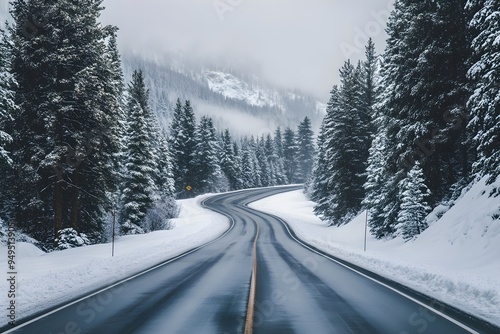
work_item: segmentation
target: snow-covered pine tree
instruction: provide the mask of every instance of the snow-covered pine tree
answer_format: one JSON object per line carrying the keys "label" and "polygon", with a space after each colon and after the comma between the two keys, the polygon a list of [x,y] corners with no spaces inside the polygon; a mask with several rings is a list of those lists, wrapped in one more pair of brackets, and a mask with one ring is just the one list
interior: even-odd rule
{"label": "snow-covered pine tree", "polygon": [[283,157],[283,141],[282,132],[280,127],[277,127],[274,134],[275,151],[278,157],[282,159]]}
{"label": "snow-covered pine tree", "polygon": [[15,176],[12,172],[12,161],[6,146],[12,142],[12,138],[9,133],[8,126],[12,119],[12,115],[15,111],[13,88],[14,81],[10,72],[11,62],[11,46],[8,34],[0,29],[0,181],[3,186],[0,189],[0,222],[2,218],[7,221],[9,213],[11,210],[13,194],[10,193],[11,189],[8,182],[15,182]]}
{"label": "snow-covered pine tree", "polygon": [[253,134],[248,140],[248,146],[250,154],[250,159],[252,167],[253,173],[253,187],[262,187],[262,172],[257,156],[257,142],[254,137]]}
{"label": "snow-covered pine tree", "polygon": [[175,185],[173,173],[173,166],[171,157],[166,138],[164,134],[158,132],[158,142],[156,146],[156,164],[157,168],[156,175],[156,183],[158,191],[158,197],[165,199],[170,199],[175,197]]}
{"label": "snow-covered pine tree", "polygon": [[311,120],[306,116],[303,120],[298,126],[297,133],[297,139],[298,153],[297,151],[298,169],[300,173],[297,182],[301,183],[305,183],[311,175],[312,170],[314,162],[315,155],[314,138],[314,133],[311,128]]}
{"label": "snow-covered pine tree", "polygon": [[[370,38],[365,48],[365,54],[366,58],[363,63],[362,86],[363,91],[362,95],[363,107],[363,111],[366,117],[371,121],[375,118],[375,112],[374,110],[375,106],[378,102],[378,95],[379,91],[378,84],[378,79],[377,75],[378,71],[378,62],[379,62],[377,54],[376,55],[375,45],[372,39]],[[372,128],[370,132],[373,133],[374,129]]]}
{"label": "snow-covered pine tree", "polygon": [[156,193],[154,197],[154,202],[152,206],[148,211],[145,218],[146,224],[146,231],[151,231],[169,229],[171,228],[170,219],[178,216],[179,208],[175,200],[175,186],[173,176],[173,169],[166,138],[160,131],[159,126],[156,127],[157,135],[157,141],[154,148],[156,164],[155,177],[155,183]]}
{"label": "snow-covered pine tree", "polygon": [[241,180],[241,188],[244,189],[255,187],[257,182],[256,179],[256,174],[254,168],[254,161],[252,152],[250,147],[247,143],[243,143],[241,151],[242,151],[241,156],[241,164],[240,175],[239,179]]}
{"label": "snow-covered pine tree", "polygon": [[121,234],[133,234],[142,233],[147,229],[145,219],[147,213],[153,206],[155,195],[157,191],[155,179],[157,169],[154,144],[155,135],[151,126],[151,114],[148,108],[148,92],[145,86],[143,75],[141,71],[133,71],[132,80],[129,84],[126,110],[127,112],[127,159],[125,165],[126,173],[123,181],[122,200],[123,205],[120,217]]}
{"label": "snow-covered pine tree", "polygon": [[473,135],[478,157],[474,165],[474,172],[483,175],[490,175],[488,182],[494,182],[500,174],[500,40],[499,36],[500,30],[500,2],[495,0],[468,0],[467,9],[474,12],[470,25],[471,30],[474,34],[472,43],[473,55],[473,63],[468,72],[468,76],[472,82],[473,88],[473,93],[468,102],[468,106],[471,111],[471,117],[468,126]]}
{"label": "snow-covered pine tree", "polygon": [[113,156],[118,148],[117,141],[114,131],[117,122],[116,97],[107,87],[111,84],[112,74],[106,58],[106,30],[99,22],[102,0],[63,0],[49,3],[41,0],[22,1],[16,0],[12,2],[12,13],[15,23],[11,30],[13,49],[12,73],[17,83],[15,91],[15,103],[20,109],[14,115],[11,150],[15,168],[18,178],[15,186],[15,218],[21,228],[47,245],[53,243],[58,231],[69,226],[80,233],[85,233],[93,243],[100,239],[104,218],[104,211],[110,206],[108,194],[116,189],[117,181],[113,173]]}
{"label": "snow-covered pine tree", "polygon": [[234,149],[234,144],[228,128],[222,133],[221,138],[222,142],[220,163],[221,169],[225,176],[228,180],[230,190],[234,190],[238,189],[238,165],[236,159],[236,155]]}
{"label": "snow-covered pine tree", "polygon": [[379,100],[379,95],[380,91],[378,83],[379,83],[379,78],[378,74],[379,64],[378,56],[376,55],[375,46],[371,38],[370,38],[365,48],[365,54],[366,58],[362,63],[362,67],[360,75],[361,95],[360,117],[364,124],[370,124],[366,127],[367,131],[365,136],[362,137],[363,141],[363,160],[368,159],[370,148],[376,131],[378,130],[374,122],[377,117],[375,110]]}
{"label": "snow-covered pine tree", "polygon": [[274,151],[276,158],[276,170],[277,170],[276,174],[278,178],[278,184],[282,185],[290,183],[286,175],[284,164],[283,147],[283,141],[281,128],[277,127],[274,134]]}
{"label": "snow-covered pine tree", "polygon": [[14,108],[14,98],[12,89],[13,79],[10,71],[12,54],[11,53],[11,48],[9,35],[4,31],[0,29],[0,165],[11,165],[12,162],[6,149],[5,146],[12,141],[12,137],[6,132],[7,122],[11,120],[11,114]]}
{"label": "snow-covered pine tree", "polygon": [[263,134],[257,141],[256,146],[256,157],[261,173],[261,183],[263,187],[266,187],[275,185],[273,178],[271,166],[269,162],[268,157],[266,153],[265,142]]}
{"label": "snow-covered pine tree", "polygon": [[189,100],[185,101],[184,107],[181,103],[179,98],[174,109],[173,118],[170,126],[169,145],[173,161],[173,172],[177,197],[182,198],[186,198],[190,196],[190,191],[193,187],[193,183],[195,178],[196,172],[193,162],[195,152],[196,140],[196,122],[193,109]]}
{"label": "snow-covered pine tree", "polygon": [[174,180],[175,192],[182,192],[183,188],[185,187],[184,182],[184,169],[181,165],[182,161],[181,163],[183,153],[182,149],[183,143],[181,136],[183,133],[182,129],[183,109],[182,104],[180,99],[178,97],[174,108],[171,122],[169,126],[168,144],[172,160],[173,174]]}
{"label": "snow-covered pine tree", "polygon": [[193,157],[193,166],[196,173],[194,177],[194,181],[191,186],[192,188],[192,193],[197,195],[210,192],[218,192],[227,190],[227,180],[220,169],[218,153],[221,149],[218,145],[218,141],[212,119],[204,115],[201,119],[196,131],[196,144]]}
{"label": "snow-covered pine tree", "polygon": [[398,182],[412,166],[416,159],[420,161],[432,192],[431,203],[435,204],[444,198],[452,185],[467,175],[469,166],[466,142],[465,120],[467,116],[465,105],[469,93],[466,77],[466,64],[470,54],[466,36],[464,6],[465,0],[423,1],[399,0],[389,22],[388,28],[389,38],[384,56],[383,77],[385,90],[383,111],[390,119],[388,131],[388,145],[391,149],[387,157],[390,162],[388,170],[395,178],[395,183],[390,188],[396,188]]}
{"label": "snow-covered pine tree", "polygon": [[324,130],[323,157],[325,165],[323,170],[328,178],[322,188],[326,192],[321,199],[316,211],[321,213],[320,217],[333,225],[340,225],[350,220],[361,209],[361,202],[364,197],[363,185],[365,181],[364,175],[367,156],[365,141],[368,134],[366,118],[361,116],[362,107],[361,96],[362,91],[360,85],[361,69],[360,64],[356,69],[348,60],[340,70],[341,82],[342,86],[338,89],[334,87],[328,106],[327,116],[323,125]]}
{"label": "snow-covered pine tree", "polygon": [[[105,29],[107,36],[106,52],[105,57],[110,73],[110,83],[104,88],[110,93],[109,98],[109,103],[113,105],[117,112],[116,116],[117,120],[114,124],[114,128],[110,129],[118,139],[117,143],[118,147],[113,156],[113,176],[120,184],[124,177],[125,173],[126,142],[126,116],[124,110],[124,94],[125,86],[122,68],[121,57],[118,50],[117,39],[117,35],[118,27],[106,26]],[[115,190],[108,195],[111,206],[109,217],[116,216],[120,209],[121,205],[121,187],[117,186]],[[111,219],[108,219],[107,231],[104,231],[103,241],[108,241],[111,235],[112,224]],[[116,232],[118,232],[118,227],[115,226]]]}
{"label": "snow-covered pine tree", "polygon": [[366,180],[364,185],[365,195],[362,204],[369,212],[370,219],[369,223],[371,234],[378,238],[390,237],[396,230],[393,224],[388,223],[389,221],[385,219],[385,214],[392,207],[385,196],[385,188],[390,183],[386,169],[387,131],[387,117],[377,109],[380,108],[380,91],[378,71],[378,58],[375,52],[375,46],[370,38],[365,50],[366,60],[364,61],[362,85],[363,89],[362,99],[364,114],[371,118],[370,125],[370,133],[373,133],[371,144],[369,150],[366,172]]}
{"label": "snow-covered pine tree", "polygon": [[367,177],[364,187],[365,191],[365,197],[361,203],[369,212],[370,219],[369,224],[371,234],[378,238],[390,237],[396,230],[392,224],[387,224],[385,217],[385,212],[387,200],[384,196],[384,190],[388,183],[387,172],[385,169],[386,141],[386,130],[381,124],[377,133],[373,140],[372,145],[369,151],[370,155],[368,161],[368,165],[366,173]]}
{"label": "snow-covered pine tree", "polygon": [[406,241],[416,237],[428,227],[425,218],[432,208],[426,203],[430,195],[430,192],[425,183],[424,175],[419,163],[417,161],[405,178],[399,182],[399,193],[401,205],[397,220],[397,227],[398,231]]}
{"label": "snow-covered pine tree", "polygon": [[242,160],[241,151],[242,151],[239,145],[236,141],[233,141],[233,147],[234,155],[235,161],[234,159],[235,164],[236,180],[236,184],[235,182],[236,188],[234,189],[243,189],[243,182],[241,178],[242,172]]}
{"label": "snow-covered pine tree", "polygon": [[466,145],[467,135],[465,127],[467,116],[465,106],[468,95],[468,86],[466,78],[467,63],[470,55],[465,24],[464,0],[427,1],[397,0],[388,23],[388,38],[381,73],[380,111],[386,118],[387,137],[385,160],[386,184],[379,196],[384,199],[375,209],[384,213],[383,222],[386,231],[394,230],[400,206],[398,185],[416,161],[420,163],[432,194],[429,200],[431,205],[447,199],[452,185],[467,177],[471,158]]}
{"label": "snow-covered pine tree", "polygon": [[284,130],[282,146],[284,167],[286,177],[291,184],[297,182],[298,177],[299,173],[298,156],[298,147],[295,132],[288,127]]}
{"label": "snow-covered pine tree", "polygon": [[[312,201],[314,201],[317,203],[314,209],[315,214],[319,216],[322,215],[325,209],[319,202],[326,198],[327,191],[326,188],[327,181],[326,168],[325,145],[325,124],[327,121],[328,113],[324,118],[321,125],[317,138],[317,154],[314,163],[312,174],[312,178],[308,188],[306,189],[306,193]],[[329,109],[327,107],[327,112]]]}
{"label": "snow-covered pine tree", "polygon": [[270,165],[272,181],[273,185],[282,185],[287,184],[287,180],[285,175],[284,170],[282,159],[280,159],[276,151],[275,141],[269,132],[266,136],[264,147],[265,147],[265,153],[268,159],[269,165]]}
{"label": "snow-covered pine tree", "polygon": [[335,199],[332,202],[332,197],[335,198],[335,183],[330,180],[335,172],[336,166],[333,162],[339,155],[331,155],[336,152],[335,143],[335,137],[333,133],[336,118],[340,111],[340,94],[339,89],[335,84],[330,93],[330,98],[327,107],[326,114],[323,120],[318,138],[318,154],[315,161],[314,178],[312,185],[311,196],[316,203],[314,209],[314,213],[323,220],[331,224],[331,219],[334,215],[334,211],[337,207]]}

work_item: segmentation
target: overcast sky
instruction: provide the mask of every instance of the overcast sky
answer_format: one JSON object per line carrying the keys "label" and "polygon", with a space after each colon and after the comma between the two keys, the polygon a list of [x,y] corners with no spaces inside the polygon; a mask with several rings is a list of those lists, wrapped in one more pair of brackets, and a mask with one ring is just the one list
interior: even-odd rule
{"label": "overcast sky", "polygon": [[358,59],[364,56],[364,45],[369,35],[375,40],[378,52],[383,51],[385,38],[385,22],[394,0],[114,0],[104,0],[105,9],[102,22],[120,27],[119,41],[121,48],[132,48],[148,54],[152,53],[173,52],[190,55],[195,60],[219,61],[250,70],[265,79],[283,86],[299,89],[313,94],[326,101],[332,85],[338,82],[338,70],[347,58]]}

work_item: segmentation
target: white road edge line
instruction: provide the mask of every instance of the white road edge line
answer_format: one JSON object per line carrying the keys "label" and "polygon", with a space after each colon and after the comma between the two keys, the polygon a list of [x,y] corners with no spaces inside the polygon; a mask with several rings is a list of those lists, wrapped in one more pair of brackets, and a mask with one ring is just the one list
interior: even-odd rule
{"label": "white road edge line", "polygon": [[281,222],[286,229],[291,238],[304,247],[315,253],[352,271],[378,284],[383,286],[425,308],[444,318],[465,330],[470,333],[477,334],[482,334],[478,332],[464,324],[434,308],[410,296],[399,290],[388,285],[353,268],[334,259],[329,256],[318,251],[312,248],[306,244],[301,240],[293,236],[290,230],[288,223],[283,219],[274,214],[263,211],[257,209],[251,208],[247,205],[257,201],[254,201],[243,204],[248,208],[255,211],[268,215],[276,219]]}
{"label": "white road edge line", "polygon": [[456,320],[436,309],[408,295],[403,292],[384,283],[359,271],[332,258],[310,247],[302,241],[297,238],[293,236],[287,223],[282,219],[278,216],[254,209],[252,209],[267,214],[273,217],[282,223],[286,228],[288,233],[293,239],[304,247],[315,253],[336,263],[360,275],[389,289],[410,300],[444,318],[465,330],[471,333],[476,334],[480,334],[480,333]]}
{"label": "white road edge line", "polygon": [[[14,327],[2,333],[3,334],[11,333],[16,331],[30,324],[46,317],[66,308],[81,302],[86,299],[97,295],[103,292],[133,279],[154,270],[190,254],[215,242],[222,238],[226,235],[233,229],[235,222],[233,218],[225,215],[223,216],[228,217],[231,223],[230,227],[221,235],[215,239],[197,247],[190,250],[185,253],[176,256],[170,259],[155,266],[133,275],[95,292],[84,296],[72,302],[59,307],[47,313],[41,315],[24,323]],[[204,203],[208,198],[200,202],[202,207],[209,209],[204,206]],[[219,214],[223,214],[219,212]]]}

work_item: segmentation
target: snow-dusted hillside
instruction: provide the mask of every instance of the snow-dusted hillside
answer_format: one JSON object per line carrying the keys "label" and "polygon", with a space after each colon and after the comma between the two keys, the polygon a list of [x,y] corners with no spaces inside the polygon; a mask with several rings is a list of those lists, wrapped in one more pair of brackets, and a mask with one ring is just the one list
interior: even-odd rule
{"label": "snow-dusted hillside", "polygon": [[262,82],[250,75],[242,73],[233,73],[228,69],[212,69],[208,66],[203,64],[189,64],[178,57],[172,56],[146,58],[132,52],[124,52],[123,57],[124,76],[128,79],[133,71],[138,68],[143,70],[150,93],[150,104],[160,119],[162,126],[167,127],[177,98],[190,100],[198,117],[205,115],[212,117],[217,128],[222,129],[228,127],[235,135],[260,135],[274,130],[277,126],[294,128],[307,116],[311,119],[314,130],[318,130],[327,106],[312,96],[284,89]]}
{"label": "snow-dusted hillside", "polygon": [[[405,243],[402,238],[384,241],[368,236],[367,252],[363,252],[365,221],[365,214],[363,213],[346,225],[339,227],[326,227],[313,213],[314,203],[308,200],[301,191],[282,194],[251,204],[253,208],[272,213],[284,218],[291,226],[300,238],[333,255],[353,263],[406,285],[500,326],[500,196],[489,198],[489,194],[500,189],[500,180],[491,185],[486,186],[484,178],[465,190],[462,195],[447,212],[443,206],[427,217],[431,225],[416,240]],[[439,220],[434,213],[441,211]]]}
{"label": "snow-dusted hillside", "polygon": [[209,88],[213,91],[222,95],[227,98],[244,101],[250,105],[259,107],[268,106],[274,107],[275,106],[284,111],[284,107],[278,92],[273,92],[257,86],[251,85],[243,81],[231,74],[217,71],[205,71],[203,74],[208,83]]}

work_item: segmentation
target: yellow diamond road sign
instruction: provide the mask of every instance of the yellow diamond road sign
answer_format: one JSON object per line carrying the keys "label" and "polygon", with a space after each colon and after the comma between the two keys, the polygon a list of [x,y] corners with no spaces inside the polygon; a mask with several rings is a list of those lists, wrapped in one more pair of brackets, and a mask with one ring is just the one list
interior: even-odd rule
{"label": "yellow diamond road sign", "polygon": [[192,187],[188,185],[188,187],[187,185],[185,189],[188,191],[191,191],[192,189]]}

